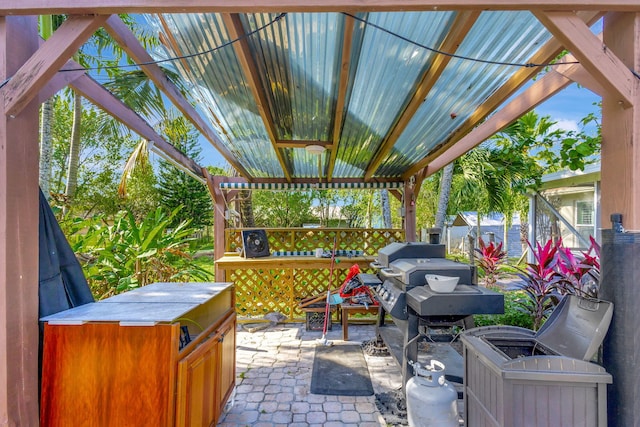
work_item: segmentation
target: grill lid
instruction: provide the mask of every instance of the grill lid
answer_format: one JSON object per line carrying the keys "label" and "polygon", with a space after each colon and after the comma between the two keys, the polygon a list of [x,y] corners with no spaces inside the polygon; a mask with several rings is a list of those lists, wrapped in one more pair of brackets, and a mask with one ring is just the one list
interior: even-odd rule
{"label": "grill lid", "polygon": [[385,267],[389,267],[390,263],[398,259],[405,258],[444,258],[446,253],[446,249],[444,244],[431,244],[423,242],[394,242],[379,250],[378,255],[378,263]]}
{"label": "grill lid", "polygon": [[420,286],[426,284],[425,274],[435,274],[460,277],[459,283],[464,284],[473,284],[473,271],[470,265],[451,260],[444,258],[419,258],[407,259],[403,258],[391,262],[388,268],[380,271],[381,275],[388,277],[394,277],[404,284],[412,286]]}

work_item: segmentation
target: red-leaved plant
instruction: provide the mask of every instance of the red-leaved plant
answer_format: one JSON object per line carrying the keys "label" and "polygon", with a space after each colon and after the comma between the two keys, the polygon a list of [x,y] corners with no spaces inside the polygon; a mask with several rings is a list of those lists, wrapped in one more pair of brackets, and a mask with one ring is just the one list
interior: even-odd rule
{"label": "red-leaved plant", "polygon": [[495,284],[497,280],[498,271],[500,266],[507,258],[507,253],[502,249],[503,243],[501,242],[496,246],[494,242],[489,242],[488,246],[480,237],[479,239],[479,248],[475,248],[475,256],[478,261],[479,268],[482,268],[485,274],[485,286],[491,286]]}
{"label": "red-leaved plant", "polygon": [[559,247],[559,254],[561,262],[558,263],[559,276],[557,280],[557,284],[563,294],[574,294],[586,297],[597,298],[599,289],[600,271],[599,256],[600,258],[600,245],[590,236],[591,245],[587,252],[582,252],[583,259],[581,260],[574,256],[569,248]]}
{"label": "red-leaved plant", "polygon": [[534,263],[528,263],[526,269],[517,275],[524,281],[517,286],[525,292],[527,299],[518,301],[521,309],[532,316],[535,330],[539,329],[543,322],[553,310],[563,295],[570,294],[575,294],[587,297],[597,297],[600,273],[600,245],[591,237],[591,245],[588,251],[582,253],[584,258],[580,260],[574,256],[570,249],[563,247],[561,238],[555,242],[549,239],[543,248],[537,241],[535,250],[529,242],[535,261]]}
{"label": "red-leaved plant", "polygon": [[523,311],[530,313],[533,320],[533,329],[537,331],[544,321],[552,311],[556,305],[560,297],[560,293],[555,285],[556,272],[555,268],[558,263],[558,249],[561,245],[561,241],[555,242],[549,239],[543,248],[537,241],[535,248],[528,242],[536,263],[528,263],[526,268],[523,273],[518,273],[518,275],[524,282],[519,286],[528,298],[524,300],[519,300],[518,303]]}

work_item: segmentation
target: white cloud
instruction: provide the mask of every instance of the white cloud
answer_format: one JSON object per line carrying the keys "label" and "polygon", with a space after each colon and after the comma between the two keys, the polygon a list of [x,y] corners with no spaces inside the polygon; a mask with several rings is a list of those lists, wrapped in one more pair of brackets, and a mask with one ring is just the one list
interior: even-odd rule
{"label": "white cloud", "polygon": [[552,119],[557,122],[550,128],[553,130],[561,129],[561,130],[578,132],[580,129],[578,125],[577,121],[568,119]]}

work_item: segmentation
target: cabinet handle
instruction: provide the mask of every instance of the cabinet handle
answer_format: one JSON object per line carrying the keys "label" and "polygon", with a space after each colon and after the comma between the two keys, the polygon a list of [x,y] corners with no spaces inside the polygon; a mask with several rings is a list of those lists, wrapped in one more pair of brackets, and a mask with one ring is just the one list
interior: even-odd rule
{"label": "cabinet handle", "polygon": [[222,343],[224,341],[225,335],[223,334],[219,339],[218,337],[218,342]]}

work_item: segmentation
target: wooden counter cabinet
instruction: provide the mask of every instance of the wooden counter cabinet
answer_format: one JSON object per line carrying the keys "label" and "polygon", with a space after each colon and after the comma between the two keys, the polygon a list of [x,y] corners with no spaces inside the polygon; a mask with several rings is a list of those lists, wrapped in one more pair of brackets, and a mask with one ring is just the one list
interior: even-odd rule
{"label": "wooden counter cabinet", "polygon": [[43,318],[45,331],[44,336],[40,426],[210,426],[216,424],[235,385],[235,341],[236,319],[234,308],[234,287],[227,283],[157,283],[97,302],[78,307]]}

